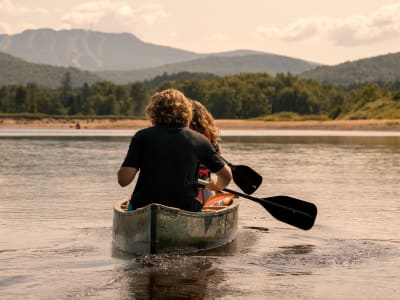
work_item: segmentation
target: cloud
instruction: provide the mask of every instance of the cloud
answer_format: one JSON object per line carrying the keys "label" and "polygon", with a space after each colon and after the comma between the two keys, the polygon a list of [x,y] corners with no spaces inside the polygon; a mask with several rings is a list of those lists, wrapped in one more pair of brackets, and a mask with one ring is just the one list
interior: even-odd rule
{"label": "cloud", "polygon": [[15,3],[15,1],[5,0],[0,0],[0,33],[12,34],[26,29],[27,28],[37,28],[31,21],[32,18],[42,18],[48,14],[48,10],[38,7],[32,8]]}
{"label": "cloud", "polygon": [[327,21],[322,18],[316,18],[312,19],[300,19],[295,22],[290,24],[285,27],[281,28],[275,27],[263,27],[259,26],[254,34],[255,38],[262,40],[267,39],[280,39],[284,41],[291,42],[303,41],[312,38],[320,33],[327,25]]}
{"label": "cloud", "polygon": [[13,2],[9,0],[1,0],[0,3],[0,11],[4,14],[16,15],[23,14],[28,12],[28,10],[27,8],[20,5],[18,5]]}
{"label": "cloud", "polygon": [[62,22],[68,24],[72,27],[84,27],[91,26],[98,23],[101,19],[105,18],[107,14],[113,13],[120,8],[115,4],[109,1],[102,1],[98,2],[89,2],[81,4],[72,8],[70,12],[66,13],[62,18]]}
{"label": "cloud", "polygon": [[337,44],[343,46],[351,46],[364,45],[374,43],[379,43],[388,40],[398,38],[400,35],[400,3],[398,4],[388,5],[381,8],[374,13],[368,16],[355,15],[343,20],[340,20],[333,25],[329,33],[330,37]]}
{"label": "cloud", "polygon": [[134,10],[135,15],[139,18],[143,20],[146,24],[151,25],[153,25],[158,19],[163,18],[168,16],[168,15],[165,11],[162,5],[154,3],[155,4],[147,4],[143,6],[139,7]]}
{"label": "cloud", "polygon": [[104,28],[108,23],[110,27],[115,27],[119,24],[129,25],[139,21],[141,21],[148,25],[153,25],[159,18],[167,16],[162,6],[158,4],[146,4],[146,5],[134,8],[126,2],[120,1],[101,1],[97,2],[87,2],[74,7],[62,17],[62,21],[65,27],[91,27],[101,23]]}
{"label": "cloud", "polygon": [[30,8],[26,6],[15,4],[15,1],[5,0],[0,0],[0,13],[3,15],[16,16],[32,14],[48,14],[47,10],[43,8]]}
{"label": "cloud", "polygon": [[351,46],[359,46],[377,43],[400,37],[400,3],[398,3],[384,6],[369,15],[352,15],[343,19],[323,17],[304,19],[300,19],[282,28],[274,27],[258,27],[253,35],[257,39],[261,40],[276,39],[288,42],[305,42],[312,39],[318,38],[321,40],[328,40],[337,45],[350,47]]}

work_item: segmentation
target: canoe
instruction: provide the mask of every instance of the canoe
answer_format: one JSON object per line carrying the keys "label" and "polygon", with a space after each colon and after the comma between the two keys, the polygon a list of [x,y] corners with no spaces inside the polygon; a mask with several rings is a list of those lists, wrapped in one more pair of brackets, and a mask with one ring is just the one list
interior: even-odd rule
{"label": "canoe", "polygon": [[236,238],[238,226],[238,216],[239,200],[235,197],[229,205],[205,206],[201,212],[191,212],[155,203],[133,211],[127,211],[127,201],[119,201],[114,204],[113,227],[112,233],[114,245],[120,250],[126,252],[134,254],[187,253],[195,252],[219,247],[229,243]]}

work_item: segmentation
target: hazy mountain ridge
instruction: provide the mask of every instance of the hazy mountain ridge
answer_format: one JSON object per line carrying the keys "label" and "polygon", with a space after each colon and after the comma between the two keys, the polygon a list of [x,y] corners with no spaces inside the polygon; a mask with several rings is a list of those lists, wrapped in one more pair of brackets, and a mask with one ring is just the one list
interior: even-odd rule
{"label": "hazy mountain ridge", "polygon": [[0,85],[22,84],[33,83],[43,86],[54,88],[61,86],[61,83],[67,72],[70,74],[71,80],[71,85],[75,87],[82,86],[84,82],[91,84],[103,80],[94,74],[71,67],[59,67],[48,65],[30,63],[5,53],[0,53]]}
{"label": "hazy mountain ridge", "polygon": [[196,53],[175,48],[145,43],[133,35],[128,33],[107,33],[77,29],[69,30],[38,29],[36,30],[27,30],[21,33],[13,35],[8,35],[0,34],[0,51],[4,52],[23,59],[30,62],[48,64],[60,66],[72,66],[86,70],[125,70],[146,68],[193,59],[200,56]]}
{"label": "hazy mountain ridge", "polygon": [[400,52],[396,53],[391,53],[368,58],[359,59],[359,60],[345,62],[334,66],[323,66],[310,70],[304,72],[299,75],[302,77],[314,79],[320,81],[324,81],[336,84],[345,85],[358,83],[377,82],[400,82]]}
{"label": "hazy mountain ridge", "polygon": [[267,73],[273,76],[280,72],[284,73],[289,72],[293,74],[298,74],[310,69],[315,68],[318,64],[288,57],[270,54],[248,54],[244,53],[239,55],[228,54],[208,56],[185,62],[170,64],[158,67],[138,70],[120,71],[98,71],[94,73],[99,76],[111,81],[122,84],[130,82],[148,80],[164,73],[172,74],[181,72],[202,73],[210,73],[221,76],[226,75],[230,75],[242,73]]}
{"label": "hazy mountain ridge", "polygon": [[[34,63],[41,63],[62,66],[72,66],[86,70],[130,70],[145,69],[195,60],[207,57],[219,56],[229,58],[253,55],[267,55],[273,58],[274,54],[258,51],[243,49],[214,53],[205,53],[201,54],[170,47],[144,42],[132,34],[126,33],[108,33],[79,29],[69,30],[37,29],[35,30],[27,30],[21,33],[10,35],[0,34],[0,51]],[[296,63],[297,59],[287,57]],[[284,56],[276,55],[277,60]],[[313,66],[318,64],[310,62]]]}

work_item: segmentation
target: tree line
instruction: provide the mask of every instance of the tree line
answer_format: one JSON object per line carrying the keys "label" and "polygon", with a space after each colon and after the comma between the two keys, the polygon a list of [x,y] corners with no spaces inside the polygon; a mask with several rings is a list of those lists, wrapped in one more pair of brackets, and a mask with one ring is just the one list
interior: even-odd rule
{"label": "tree line", "polygon": [[291,112],[301,115],[318,115],[333,119],[340,118],[350,112],[358,109],[367,103],[381,99],[386,99],[396,102],[400,102],[400,86],[398,82],[390,84],[382,83],[370,83],[363,85],[343,87],[336,85],[298,77],[289,73],[280,73],[273,77],[265,73],[253,74],[246,74],[218,77],[210,75],[185,73],[168,75],[164,74],[149,81],[137,82],[126,85],[118,85],[108,81],[104,81],[91,84],[83,83],[81,87],[73,88],[71,84],[71,75],[67,71],[58,89],[52,89],[40,86],[34,83],[29,83],[25,85],[3,85],[0,89],[0,114],[18,114],[22,113],[71,116],[103,116],[144,117],[144,109],[153,93],[168,88],[175,88],[180,90],[188,97],[202,102],[216,118],[250,118],[287,112]]}

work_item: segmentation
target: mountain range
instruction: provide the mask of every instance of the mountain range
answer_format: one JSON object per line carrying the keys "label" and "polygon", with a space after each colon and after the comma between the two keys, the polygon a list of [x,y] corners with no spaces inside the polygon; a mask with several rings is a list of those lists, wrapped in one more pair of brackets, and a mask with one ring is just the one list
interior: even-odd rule
{"label": "mountain range", "polygon": [[[244,57],[256,55],[261,62],[264,56],[268,59],[268,63],[284,60],[283,67],[289,69],[294,68],[302,71],[315,67],[319,64],[261,52],[246,50],[239,50],[219,53],[201,54],[170,47],[143,42],[131,33],[108,33],[78,29],[70,30],[36,29],[38,30],[27,30],[21,33],[13,35],[0,34],[0,51],[7,53],[30,62],[68,67],[72,66],[84,70],[94,71],[111,70],[138,70],[191,61],[198,61],[197,65],[206,61],[208,57],[222,57],[227,61],[233,58]],[[234,71],[238,62],[234,61],[230,67]],[[302,67],[296,66],[297,62],[301,63]]]}
{"label": "mountain range", "polygon": [[211,55],[188,61],[164,65],[156,67],[138,70],[120,71],[95,71],[98,76],[120,84],[130,82],[148,80],[153,78],[158,75],[166,73],[170,74],[182,72],[201,73],[209,73],[220,76],[225,75],[229,75],[243,73],[267,73],[271,75],[275,75],[280,72],[286,73],[299,74],[305,71],[319,66],[318,64],[282,56],[270,54],[258,54],[254,53],[239,55],[230,55],[230,53],[220,53],[222,54]]}
{"label": "mountain range", "polygon": [[0,34],[0,84],[14,84],[32,82],[51,87],[59,86],[66,72],[70,73],[73,85],[81,85],[85,82],[90,83],[102,80],[109,80],[119,84],[125,84],[130,82],[148,80],[165,73],[171,74],[181,72],[198,73],[202,72],[217,75],[229,75],[243,73],[267,73],[271,75],[288,72],[304,77],[340,84],[345,84],[378,80],[394,81],[400,79],[400,53],[382,55],[378,57],[361,59],[353,62],[348,62],[334,66],[325,66],[318,63],[290,57],[258,51],[242,50],[202,54],[170,47],[143,42],[134,35],[127,33],[106,33],[79,29],[69,30],[38,29],[25,31],[14,35]]}
{"label": "mountain range", "polygon": [[257,51],[247,50],[239,50],[217,53],[201,54],[170,47],[143,42],[132,34],[126,33],[107,33],[84,30],[68,30],[38,29],[36,30],[27,30],[21,33],[13,35],[0,34],[0,51],[32,63],[66,67],[72,67],[96,73],[103,78],[121,83],[125,83],[140,80],[149,79],[165,72],[174,73],[183,71],[194,72],[206,72],[218,75],[234,74],[244,72],[265,72],[273,74],[280,72],[291,72],[296,74],[316,67],[320,64],[299,59]]}
{"label": "mountain range", "polygon": [[70,66],[85,70],[125,70],[147,68],[165,64],[194,59],[199,56],[195,53],[170,47],[155,45],[143,42],[132,34],[126,33],[106,33],[94,31],[82,30],[62,30],[58,31],[51,29],[38,29],[36,30],[27,30],[21,33],[13,35],[0,34],[0,51],[16,56],[30,62],[37,63],[68,67]]}

